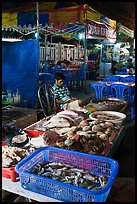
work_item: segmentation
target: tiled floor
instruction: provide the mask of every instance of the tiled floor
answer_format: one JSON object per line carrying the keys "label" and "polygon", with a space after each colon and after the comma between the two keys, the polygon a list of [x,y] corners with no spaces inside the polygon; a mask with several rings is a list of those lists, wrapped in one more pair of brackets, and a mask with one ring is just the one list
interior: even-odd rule
{"label": "tiled floor", "polygon": [[111,189],[110,194],[109,194],[107,199],[106,202],[135,202],[135,178],[121,178],[117,177]]}

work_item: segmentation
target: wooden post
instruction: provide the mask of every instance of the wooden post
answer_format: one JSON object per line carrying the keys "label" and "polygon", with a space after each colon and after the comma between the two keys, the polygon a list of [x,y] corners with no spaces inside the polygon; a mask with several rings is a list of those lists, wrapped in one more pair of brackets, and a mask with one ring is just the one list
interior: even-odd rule
{"label": "wooden post", "polygon": [[86,24],[84,24],[84,86],[86,86],[86,51],[87,47],[86,36]]}
{"label": "wooden post", "polygon": [[37,38],[39,38],[39,2],[36,2],[36,6],[37,16]]}

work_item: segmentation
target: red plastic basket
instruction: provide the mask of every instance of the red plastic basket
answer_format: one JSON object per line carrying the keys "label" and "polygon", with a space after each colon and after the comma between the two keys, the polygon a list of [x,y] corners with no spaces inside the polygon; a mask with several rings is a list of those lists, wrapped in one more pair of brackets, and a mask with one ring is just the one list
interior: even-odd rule
{"label": "red plastic basket", "polygon": [[16,182],[17,180],[18,178],[19,180],[19,174],[16,172],[15,167],[10,167],[8,168],[2,168],[2,177],[9,178],[11,178],[11,181]]}

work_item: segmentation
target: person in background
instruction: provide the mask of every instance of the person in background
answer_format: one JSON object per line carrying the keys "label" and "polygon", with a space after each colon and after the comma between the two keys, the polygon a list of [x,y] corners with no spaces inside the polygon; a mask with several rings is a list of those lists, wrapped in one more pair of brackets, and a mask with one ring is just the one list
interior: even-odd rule
{"label": "person in background", "polygon": [[74,61],[73,60],[71,56],[70,58],[70,62]]}
{"label": "person in background", "polygon": [[113,60],[111,64],[111,68],[109,70],[112,74],[113,75],[117,74],[118,70],[118,62],[114,60]]}
{"label": "person in background", "polygon": [[128,68],[126,69],[134,68],[134,66],[132,62],[132,59],[130,57],[127,61],[127,63],[125,63],[125,66]]}
{"label": "person in background", "polygon": [[60,72],[56,72],[54,77],[55,81],[54,86],[52,88],[52,92],[54,96],[54,97],[59,105],[60,109],[65,110],[75,109],[76,111],[79,108],[84,106],[85,105],[83,101],[72,97],[70,93],[68,88],[63,84],[65,79],[65,75],[64,74]]}
{"label": "person in background", "polygon": [[127,67],[127,72],[130,76],[131,75],[135,74],[135,68],[132,61],[132,58],[129,58],[127,61],[127,63],[125,63],[125,67]]}
{"label": "person in background", "polygon": [[89,54],[88,59],[89,60],[96,62],[99,60],[99,53],[97,51],[91,50],[93,51]]}
{"label": "person in background", "polygon": [[133,67],[129,69],[128,72],[129,75],[134,75],[135,73],[135,67],[134,69]]}

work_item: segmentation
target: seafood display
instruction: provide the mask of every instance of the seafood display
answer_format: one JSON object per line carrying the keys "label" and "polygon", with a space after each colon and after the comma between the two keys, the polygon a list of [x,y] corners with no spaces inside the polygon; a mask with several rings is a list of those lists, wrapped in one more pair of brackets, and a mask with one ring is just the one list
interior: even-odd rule
{"label": "seafood display", "polygon": [[28,151],[17,147],[10,147],[6,145],[2,147],[2,167],[9,167],[14,166],[25,157],[28,155]]}
{"label": "seafood display", "polygon": [[126,115],[123,113],[115,111],[96,111],[94,112],[89,115],[89,118],[93,120],[98,120],[96,119],[107,121],[112,122],[116,124],[116,123],[118,124],[122,124],[122,122],[126,119]]}
{"label": "seafood display", "polygon": [[92,114],[92,118],[93,117],[100,120],[115,120],[120,119],[118,116],[109,114],[110,113],[99,113],[95,112],[97,113]]}
{"label": "seafood display", "polygon": [[105,106],[111,105],[115,106],[116,105],[121,105],[126,104],[126,101],[122,100],[123,99],[113,98],[98,98],[91,100],[91,103],[95,103],[99,105],[107,105]]}
{"label": "seafood display", "polygon": [[41,176],[49,178],[60,181],[66,183],[70,184],[91,190],[99,190],[105,187],[106,184],[108,180],[109,179],[105,176],[100,176],[96,175],[89,171],[84,169],[78,168],[69,164],[67,164],[59,162],[43,162],[41,163],[37,163],[30,173]]}
{"label": "seafood display", "polygon": [[92,100],[91,99],[90,104],[98,111],[103,111],[107,110],[114,111],[122,111],[120,110],[126,106],[126,101],[121,99],[115,98],[96,98]]}
{"label": "seafood display", "polygon": [[78,126],[73,126],[64,130],[64,128],[59,129],[57,133],[52,130],[53,131],[50,130],[43,134],[43,137],[45,145],[54,146],[67,149],[69,150],[73,150],[86,153],[95,154],[101,155],[106,146],[106,142],[108,139],[112,143],[116,136],[117,131],[121,127],[118,125],[116,125],[110,122],[102,121],[98,120],[94,121],[91,121],[87,119],[80,122]]}
{"label": "seafood display", "polygon": [[101,101],[97,102],[97,104],[102,105],[107,105],[105,106],[111,105],[115,106],[116,105],[123,105],[123,102],[119,101],[109,100],[105,100],[107,101]]}
{"label": "seafood display", "polygon": [[28,135],[24,134],[20,135],[17,135],[12,138],[12,146],[20,147],[24,146],[29,142],[29,138]]}
{"label": "seafood display", "polygon": [[2,128],[2,132],[3,136],[2,138],[3,140],[8,146],[23,147],[29,142],[29,138],[27,134],[21,129],[16,127],[17,126],[8,125],[4,125]]}
{"label": "seafood display", "polygon": [[[103,155],[106,147],[108,143],[107,142],[111,145],[115,139],[117,135],[120,125],[110,122],[105,121],[106,118],[112,119],[116,119],[116,116],[112,116],[105,114],[101,114],[94,111],[94,117],[100,118],[94,121],[86,114],[81,112],[80,114],[77,112],[67,110],[58,113],[58,114],[52,116],[45,120],[41,124],[41,128],[45,128],[46,131],[38,137],[34,137],[28,139],[28,135],[21,130],[14,127],[4,126],[3,131],[4,139],[6,135],[6,140],[9,145],[3,147],[2,154],[2,166],[5,167],[14,166],[23,158],[28,154],[27,151],[32,148],[32,151],[38,148],[45,146],[53,146],[75,151],[92,154]],[[22,148],[27,148],[25,149]]]}
{"label": "seafood display", "polygon": [[83,117],[77,113],[73,111],[69,110],[65,110],[67,111],[62,111],[51,117],[50,119],[43,123],[43,127],[46,127],[48,129],[55,128],[53,127],[60,128],[65,127],[63,128],[69,127],[73,125],[77,125],[81,122],[80,121],[84,119],[84,117]]}

